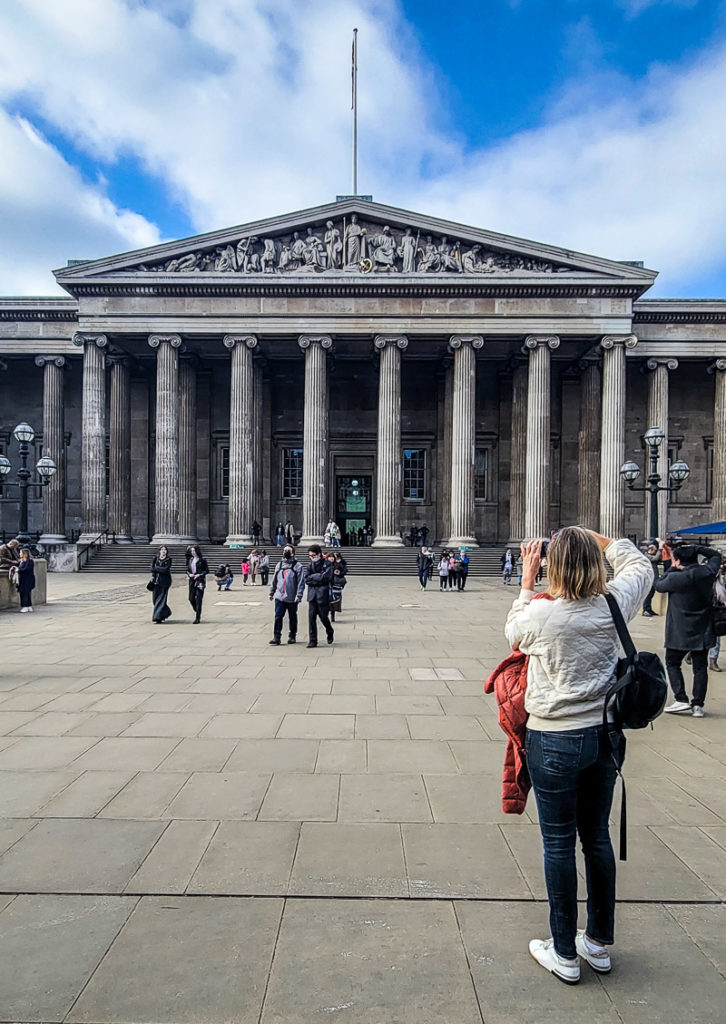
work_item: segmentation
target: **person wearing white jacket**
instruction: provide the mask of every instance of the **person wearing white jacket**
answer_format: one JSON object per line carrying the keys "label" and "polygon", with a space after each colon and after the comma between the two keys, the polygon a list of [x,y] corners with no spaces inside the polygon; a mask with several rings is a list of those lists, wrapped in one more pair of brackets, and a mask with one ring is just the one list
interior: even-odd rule
{"label": "person wearing white jacket", "polygon": [[[650,561],[628,539],[612,540],[580,527],[566,527],[556,534],[547,551],[549,587],[546,595],[533,601],[536,576],[540,564],[542,541],[534,541],[522,546],[523,566],[522,589],[508,616],[504,631],[511,646],[529,656],[525,705],[527,712],[526,759],[536,799],[544,849],[545,873],[550,909],[551,939],[531,941],[529,950],[534,959],[558,978],[572,984],[579,982],[581,956],[599,973],[609,973],[612,964],[606,947],[614,942],[615,864],[608,824],[617,774],[612,754],[611,737],[602,724],[605,696],[613,682],[620,650],[617,634],[604,594],[608,591],[616,598],[626,622],[634,617],[653,583]],[[577,931],[577,877],[575,849],[578,832],[585,856],[588,894],[586,930]],[[625,738],[618,732],[615,740],[621,765],[625,751]],[[607,585],[604,555],[614,570],[614,579]]]}

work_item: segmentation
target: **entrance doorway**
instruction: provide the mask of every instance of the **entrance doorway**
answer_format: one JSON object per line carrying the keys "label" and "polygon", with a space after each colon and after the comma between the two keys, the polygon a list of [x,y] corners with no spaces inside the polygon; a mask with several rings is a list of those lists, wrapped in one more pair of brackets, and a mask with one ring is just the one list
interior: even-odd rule
{"label": "entrance doorway", "polygon": [[336,518],[341,531],[341,541],[343,545],[354,546],[365,543],[364,534],[371,523],[371,497],[372,477],[367,475],[336,476]]}

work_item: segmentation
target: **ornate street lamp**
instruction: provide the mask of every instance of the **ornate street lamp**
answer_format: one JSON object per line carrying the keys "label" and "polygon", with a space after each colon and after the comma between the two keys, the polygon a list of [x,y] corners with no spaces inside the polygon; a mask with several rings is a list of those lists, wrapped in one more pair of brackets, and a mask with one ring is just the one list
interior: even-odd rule
{"label": "ornate street lamp", "polygon": [[631,461],[625,463],[620,470],[620,475],[625,481],[630,491],[650,492],[650,505],[649,524],[650,540],[655,541],[659,534],[658,523],[658,492],[674,493],[678,491],[691,472],[688,466],[683,460],[673,463],[669,470],[669,476],[672,482],[666,486],[661,485],[661,477],[658,473],[658,461],[659,449],[665,439],[665,432],[659,427],[651,427],[643,436],[649,450],[650,470],[645,486],[636,487],[635,482],[640,474],[640,469],[636,463]]}
{"label": "ornate street lamp", "polygon": [[56,472],[56,466],[53,460],[47,457],[39,459],[35,468],[40,480],[32,482],[32,472],[27,466],[30,444],[35,436],[33,429],[26,423],[21,423],[15,429],[13,433],[20,446],[21,466],[17,473],[17,481],[8,481],[7,477],[11,470],[11,462],[5,457],[0,455],[0,476],[5,486],[15,486],[19,488],[20,494],[20,510],[18,539],[22,545],[30,545],[30,538],[28,531],[28,488],[33,487],[42,487],[48,484],[51,478]]}

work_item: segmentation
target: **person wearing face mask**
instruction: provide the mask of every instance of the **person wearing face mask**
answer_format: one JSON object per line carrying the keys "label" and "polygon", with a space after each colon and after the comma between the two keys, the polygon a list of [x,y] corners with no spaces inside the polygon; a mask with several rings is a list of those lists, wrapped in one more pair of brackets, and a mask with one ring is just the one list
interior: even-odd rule
{"label": "person wearing face mask", "polygon": [[326,631],[328,645],[332,644],[334,639],[334,631],[329,618],[329,591],[331,582],[333,578],[333,566],[324,558],[319,544],[312,544],[309,548],[310,563],[304,569],[304,580],[308,587],[309,631],[309,641],[307,647],[312,648],[317,647],[317,619],[319,618]]}
{"label": "person wearing face mask", "polygon": [[298,605],[302,599],[304,588],[304,570],[302,564],[295,558],[295,549],[288,543],[284,548],[282,560],[275,567],[270,587],[269,598],[275,602],[275,612],[273,632],[273,639],[269,641],[269,645],[280,645],[285,614],[288,614],[288,644],[295,644],[298,625]]}

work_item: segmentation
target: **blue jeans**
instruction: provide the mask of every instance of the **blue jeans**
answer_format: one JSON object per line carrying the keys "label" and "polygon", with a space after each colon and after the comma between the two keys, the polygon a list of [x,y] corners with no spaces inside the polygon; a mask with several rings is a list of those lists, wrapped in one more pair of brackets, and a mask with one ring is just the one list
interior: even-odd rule
{"label": "blue jeans", "polygon": [[[617,773],[607,732],[600,725],[580,730],[561,732],[542,732],[527,729],[526,740],[527,763],[536,799],[544,848],[544,867],[550,910],[550,925],[556,951],[562,958],[576,957],[575,939],[578,921],[577,876],[575,850],[578,833],[585,858],[587,894],[587,934],[596,943],[609,946],[614,940],[615,884],[616,876],[615,860],[609,833],[609,819]],[[621,766],[625,753],[625,740],[620,732],[617,736],[618,761]]]}

